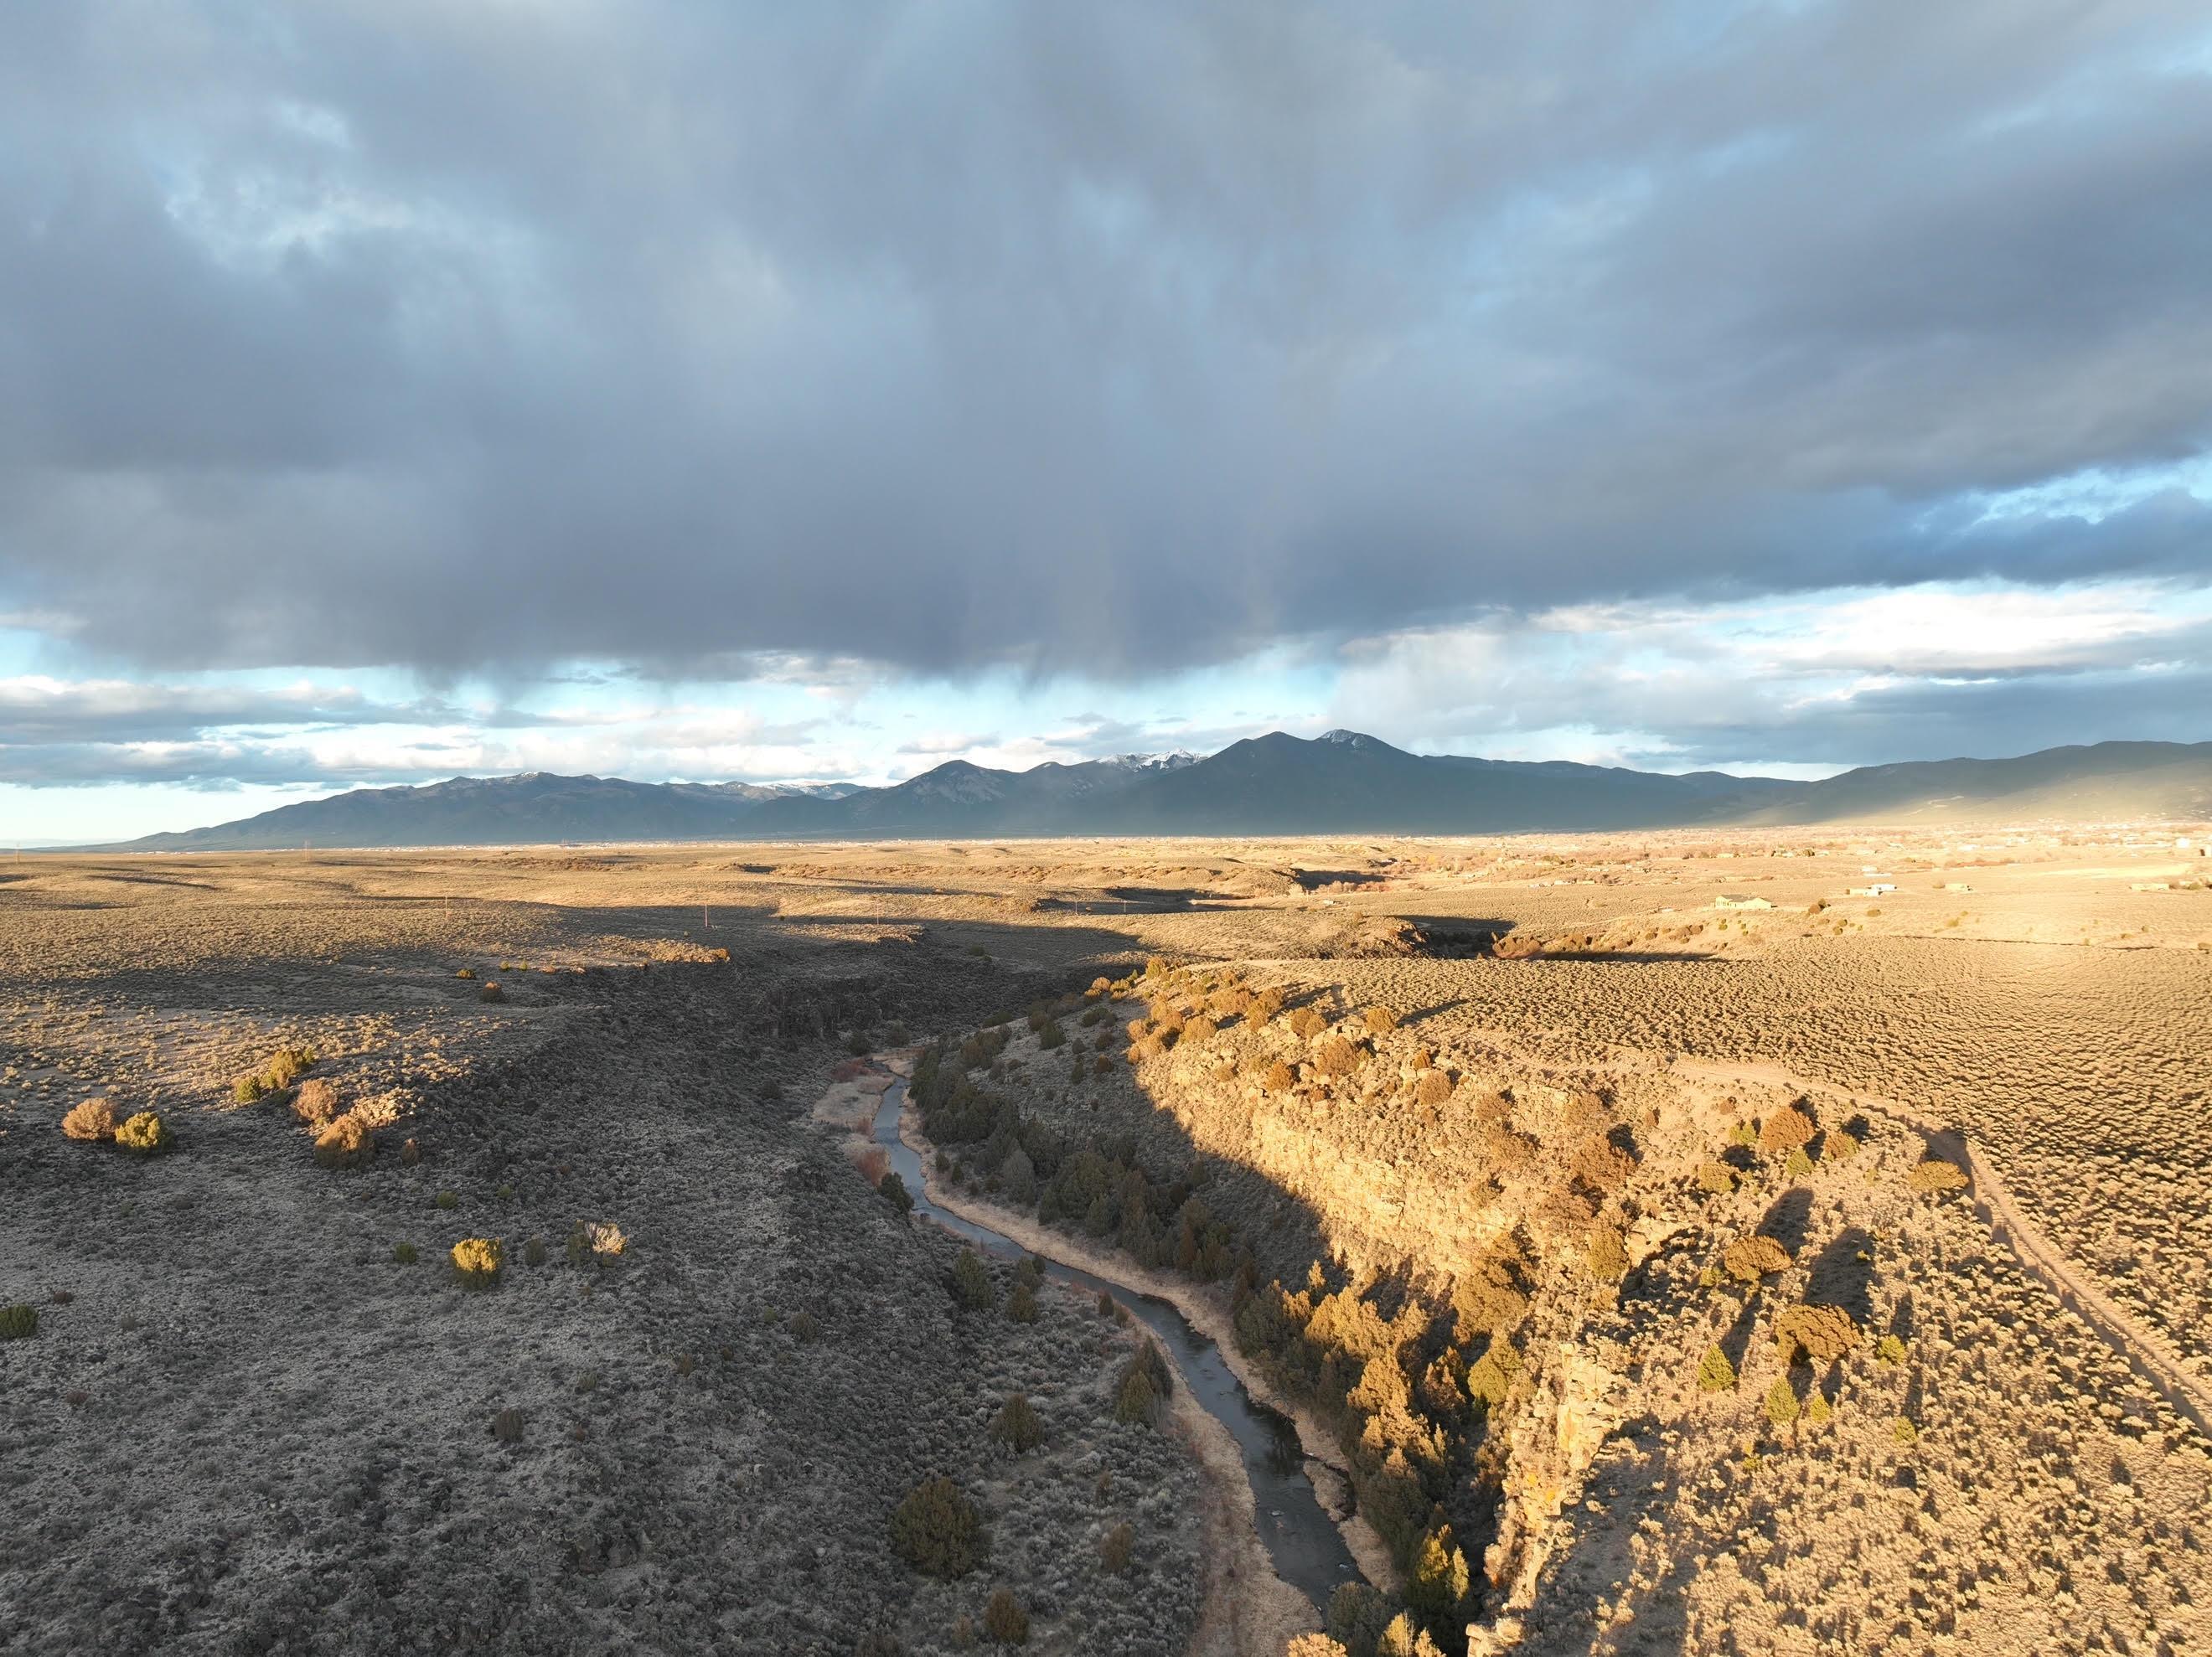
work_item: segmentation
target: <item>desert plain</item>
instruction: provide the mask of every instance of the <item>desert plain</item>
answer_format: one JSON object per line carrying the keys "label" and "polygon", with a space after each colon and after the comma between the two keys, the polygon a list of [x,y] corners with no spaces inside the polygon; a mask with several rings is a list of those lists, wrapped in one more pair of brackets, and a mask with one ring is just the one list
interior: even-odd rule
{"label": "desert plain", "polygon": [[[1595,837],[671,847],[21,859],[0,865],[0,1643],[9,1652],[1331,1653],[2185,1653],[2212,1645],[2212,865],[2201,826],[1926,827]],[[1275,1578],[1243,1462],[1137,1319],[909,1213],[867,1125],[893,1087],[933,1200],[1054,1259],[1172,1302],[1298,1436],[1291,1449],[1366,1580],[1318,1602]]]}

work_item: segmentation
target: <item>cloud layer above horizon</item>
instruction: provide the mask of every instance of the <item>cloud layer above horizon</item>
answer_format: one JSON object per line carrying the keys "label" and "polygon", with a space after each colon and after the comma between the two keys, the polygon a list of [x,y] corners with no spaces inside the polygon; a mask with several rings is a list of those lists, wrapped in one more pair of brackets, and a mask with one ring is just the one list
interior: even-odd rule
{"label": "cloud layer above horizon", "polygon": [[[1510,9],[1265,2],[1115,6],[252,3],[33,0],[0,31],[0,785],[330,783],[413,776],[427,731],[440,759],[604,751],[627,774],[792,749],[798,774],[896,771],[907,714],[1047,750],[1086,711],[1121,735],[1361,720],[1401,743],[1831,765],[2122,735],[2191,736],[2212,664],[2212,25],[2185,3],[1641,3]],[[1729,714],[1697,663],[1752,683]],[[841,719],[886,734],[838,747]]]}

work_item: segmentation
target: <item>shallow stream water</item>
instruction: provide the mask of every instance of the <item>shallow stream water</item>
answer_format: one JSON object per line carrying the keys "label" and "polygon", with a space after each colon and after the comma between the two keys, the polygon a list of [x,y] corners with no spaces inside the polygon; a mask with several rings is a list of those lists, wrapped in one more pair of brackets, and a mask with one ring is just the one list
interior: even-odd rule
{"label": "shallow stream water", "polygon": [[[1337,1586],[1362,1580],[1337,1526],[1322,1506],[1304,1468],[1304,1455],[1290,1420],[1251,1397],[1213,1342],[1192,1326],[1171,1303],[1047,1257],[1043,1257],[1048,1278],[1110,1296],[1159,1336],[1183,1382],[1200,1405],[1224,1424],[1240,1448],[1255,1501],[1255,1523],[1278,1575],[1323,1608]],[[898,1129],[907,1088],[896,1081],[885,1092],[874,1120],[873,1134],[914,1199],[915,1211],[1001,1259],[1018,1259],[1029,1252],[995,1230],[939,1209],[928,1199],[920,1156],[902,1141]]]}

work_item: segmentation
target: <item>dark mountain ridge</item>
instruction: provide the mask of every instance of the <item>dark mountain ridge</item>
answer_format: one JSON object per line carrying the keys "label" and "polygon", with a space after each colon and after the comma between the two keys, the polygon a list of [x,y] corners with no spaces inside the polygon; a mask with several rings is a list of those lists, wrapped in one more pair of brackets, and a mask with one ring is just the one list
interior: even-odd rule
{"label": "dark mountain ridge", "polygon": [[284,806],[234,822],[98,849],[179,851],[665,841],[1558,832],[1886,820],[1958,822],[2096,817],[2194,821],[2212,818],[2212,744],[2109,743],[1994,760],[1965,759],[1874,766],[1808,783],[1706,772],[1674,775],[1577,763],[1415,756],[1361,733],[1337,731],[1308,741],[1277,732],[1235,743],[1210,756],[1130,756],[1006,772],[955,759],[891,787],[644,782],[540,773],[367,790]]}

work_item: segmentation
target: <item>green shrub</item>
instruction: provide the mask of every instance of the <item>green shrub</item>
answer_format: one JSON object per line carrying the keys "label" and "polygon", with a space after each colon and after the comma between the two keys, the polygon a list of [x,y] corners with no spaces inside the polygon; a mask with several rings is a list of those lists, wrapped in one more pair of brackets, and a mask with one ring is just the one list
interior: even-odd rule
{"label": "green shrub", "polygon": [[1626,1274],[1630,1264],[1619,1227],[1601,1221],[1593,1227],[1586,1255],[1586,1262],[1590,1276],[1601,1282],[1617,1282]]}
{"label": "green shrub", "polygon": [[1909,1448],[1915,1444],[1919,1435],[1916,1425],[1907,1417],[1900,1416],[1893,1419],[1891,1425],[1892,1436],[1896,1443],[1902,1448]]}
{"label": "green shrub", "polygon": [[1764,1405],[1765,1413],[1771,1425],[1779,1429],[1795,1424],[1801,1409],[1789,1379],[1785,1376],[1776,1380],[1766,1392]]}
{"label": "green shrub", "polygon": [[233,1099],[240,1105],[250,1105],[258,1101],[267,1090],[258,1073],[239,1076],[233,1085]]}
{"label": "green shrub", "polygon": [[1838,1129],[1828,1133],[1824,1137],[1821,1151],[1821,1160],[1830,1162],[1844,1162],[1854,1157],[1861,1148],[1861,1141],[1848,1131]]}
{"label": "green shrub", "polygon": [[1877,1344],[1876,1356],[1879,1362],[1887,1366],[1901,1365],[1906,1358],[1907,1350],[1904,1342],[1895,1332],[1883,1334]]}
{"label": "green shrub", "polygon": [[451,1190],[441,1190],[435,1195],[434,1205],[439,1210],[450,1211],[458,1206],[458,1196]]}
{"label": "green shrub", "polygon": [[18,1303],[0,1307],[0,1340],[15,1340],[32,1338],[38,1332],[39,1314],[35,1307],[27,1303]]}
{"label": "green shrub", "polygon": [[1701,1163],[1697,1171],[1697,1180],[1701,1188],[1712,1195],[1726,1195],[1734,1191],[1736,1182],[1735,1171],[1726,1163],[1717,1161],[1707,1161]]}
{"label": "green shrub", "polygon": [[1522,1367],[1517,1352],[1508,1342],[1494,1338],[1484,1354],[1468,1370],[1465,1382],[1470,1400],[1489,1409],[1504,1405],[1514,1380]]}
{"label": "green shrub", "polygon": [[1030,1630],[1029,1614],[1009,1589],[1001,1587],[995,1590],[987,1605],[983,1621],[984,1632],[1001,1648],[1027,1644]]}
{"label": "green shrub", "polygon": [[1407,1607],[1432,1628],[1450,1624],[1470,1592],[1471,1575],[1464,1552],[1457,1545],[1449,1524],[1424,1534],[1415,1551],[1404,1593]]}
{"label": "green shrub", "polygon": [[1018,1392],[1009,1394],[988,1429],[992,1441],[1003,1445],[1018,1454],[1028,1453],[1043,1444],[1045,1435],[1042,1421],[1024,1393]]}
{"label": "green shrub", "polygon": [[979,1254],[972,1249],[963,1249],[955,1264],[951,1275],[951,1290],[956,1302],[965,1310],[987,1311],[996,1304],[996,1294],[988,1268]]}
{"label": "green shrub", "polygon": [[1409,1612],[1401,1611],[1384,1629],[1375,1647],[1376,1657],[1443,1657],[1442,1652],[1427,1630],[1419,1627]]}
{"label": "green shrub", "polygon": [[1172,1387],[1171,1375],[1164,1357],[1156,1344],[1147,1338],[1123,1367],[1117,1385],[1113,1409],[1114,1419],[1125,1424],[1157,1423],[1161,1418]]}
{"label": "green shrub", "polygon": [[895,1170],[887,1170],[879,1181],[878,1188],[880,1195],[899,1212],[904,1214],[913,1210],[915,1199],[900,1174]]}
{"label": "green shrub", "polygon": [[1027,1282],[1017,1285],[1006,1302],[1006,1315],[1012,1320],[1024,1324],[1032,1324],[1038,1320],[1040,1308],[1035,1290]]}
{"label": "green shrub", "polygon": [[173,1139],[162,1120],[155,1112],[145,1111],[132,1114],[115,1130],[115,1144],[135,1155],[148,1156],[165,1151],[172,1147]]}
{"label": "green shrub", "polygon": [[498,1280],[504,1265],[504,1244],[500,1239],[469,1238],[456,1243],[451,1250],[451,1260],[464,1287],[489,1287]]}
{"label": "green shrub", "polygon": [[819,1337],[821,1326],[817,1319],[810,1312],[803,1310],[794,1315],[790,1321],[790,1328],[794,1338],[802,1344],[810,1344]]}
{"label": "green shrub", "polygon": [[1066,1039],[1064,1030],[1057,1022],[1048,1022],[1037,1032],[1039,1048],[1048,1051],[1057,1049],[1065,1045]]}
{"label": "green shrub", "polygon": [[1697,1382],[1701,1391],[1711,1393],[1732,1391],[1737,1384],[1736,1370],[1720,1345],[1717,1343],[1709,1345],[1700,1363]]}
{"label": "green shrub", "polygon": [[1324,1617],[1327,1636],[1345,1650],[1365,1657],[1372,1657],[1392,1616],[1391,1602],[1375,1588],[1363,1582],[1343,1584],[1333,1593]]}
{"label": "green shrub", "polygon": [[1813,1173],[1814,1163],[1802,1145],[1790,1150],[1784,1165],[1784,1174],[1794,1179],[1802,1178]]}
{"label": "green shrub", "polygon": [[1966,1174],[1954,1163],[1948,1160],[1929,1158],[1918,1162],[1908,1176],[1907,1185],[1914,1192],[1924,1194],[1937,1194],[1964,1188],[1968,1182]]}
{"label": "green shrub", "polygon": [[417,1248],[410,1242],[401,1241],[394,1245],[392,1253],[395,1263],[410,1266],[416,1263],[419,1257]]}
{"label": "green shrub", "polygon": [[986,1554],[988,1541],[979,1509],[949,1478],[938,1477],[917,1484],[900,1502],[890,1522],[892,1551],[913,1569],[945,1580],[955,1580],[977,1567]]}
{"label": "green shrub", "polygon": [[543,1238],[533,1235],[526,1243],[523,1256],[526,1265],[532,1267],[538,1267],[544,1265],[548,1258],[548,1249]]}

